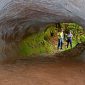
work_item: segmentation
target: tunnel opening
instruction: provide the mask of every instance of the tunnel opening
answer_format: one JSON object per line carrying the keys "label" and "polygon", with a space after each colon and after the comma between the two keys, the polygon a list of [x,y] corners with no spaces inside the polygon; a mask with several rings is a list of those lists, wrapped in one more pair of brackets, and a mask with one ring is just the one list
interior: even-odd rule
{"label": "tunnel opening", "polygon": [[[67,56],[67,57],[69,56],[73,58],[73,56],[80,56],[82,52],[85,48],[84,49],[84,44],[83,44],[85,41],[85,33],[83,28],[79,25],[75,23],[57,23],[53,24],[48,24],[43,28],[44,30],[39,32],[38,34],[37,32],[33,34],[32,35],[25,38],[21,41],[19,45],[19,50],[22,57],[23,55],[23,58],[34,57],[39,56],[37,57],[42,56],[42,57],[45,56],[43,57],[50,56],[48,57],[52,56],[50,57],[54,56],[59,57],[59,56],[63,58],[63,56]],[[64,39],[62,49],[58,49],[57,46],[58,48],[58,36],[59,30],[60,30],[63,29],[63,32],[64,36],[63,34]],[[72,48],[69,46],[67,49],[67,36],[66,36],[69,32],[70,31],[71,31],[73,36],[72,39]],[[32,28],[33,27],[29,28],[32,29]],[[35,28],[34,26],[33,29]],[[75,55],[70,55],[73,54]],[[37,30],[37,27],[36,28]]]}

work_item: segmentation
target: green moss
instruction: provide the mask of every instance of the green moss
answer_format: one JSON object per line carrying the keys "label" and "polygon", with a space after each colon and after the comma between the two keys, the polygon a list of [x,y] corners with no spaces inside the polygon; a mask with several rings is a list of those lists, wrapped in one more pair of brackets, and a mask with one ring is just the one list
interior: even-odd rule
{"label": "green moss", "polygon": [[80,40],[81,42],[85,42],[85,35],[81,35]]}
{"label": "green moss", "polygon": [[[26,56],[37,55],[45,53],[51,54],[55,51],[57,50],[57,45],[56,47],[51,43],[50,42],[50,38],[51,38],[56,34],[58,30],[55,26],[56,25],[47,25],[45,30],[42,32],[37,34],[31,35],[33,36],[28,37],[21,42],[20,45],[20,51],[21,55]],[[75,47],[78,42],[78,39],[77,41],[75,35],[76,37],[76,35],[81,33],[82,31],[82,29],[80,29],[80,27],[78,26],[76,26],[76,24],[69,23],[67,26],[67,28],[64,27],[66,27],[65,24],[62,24],[62,28],[63,26],[64,30],[67,29],[69,29],[73,31],[73,36],[74,34],[73,39],[73,47]],[[79,40],[79,44],[81,42],[85,42],[85,35],[81,35],[83,36],[79,36],[80,42]],[[71,49],[69,45],[69,48],[66,48],[65,44],[63,47],[63,48],[62,52],[63,51]],[[50,34],[53,33],[52,35]],[[81,30],[79,30],[77,29],[79,29]]]}
{"label": "green moss", "polygon": [[20,43],[20,51],[21,55],[26,56],[34,55],[46,53],[52,53],[54,51],[54,47],[51,43],[50,44],[48,40],[47,42],[44,38],[46,35],[49,36],[49,31],[45,33],[43,32],[36,34],[32,35],[32,36],[25,39]]}

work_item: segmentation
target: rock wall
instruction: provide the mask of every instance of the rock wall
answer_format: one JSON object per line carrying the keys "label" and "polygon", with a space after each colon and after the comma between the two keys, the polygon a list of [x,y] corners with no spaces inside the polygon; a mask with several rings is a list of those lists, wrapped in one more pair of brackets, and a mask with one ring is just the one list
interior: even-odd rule
{"label": "rock wall", "polygon": [[[32,33],[38,32],[42,30],[43,30],[43,26],[49,23],[66,22],[74,22],[79,24],[84,27],[85,27],[85,0],[1,0],[0,3],[0,59],[1,61],[14,58],[15,56],[19,56],[18,53],[18,45],[21,40]],[[36,25],[37,27],[35,30]]]}

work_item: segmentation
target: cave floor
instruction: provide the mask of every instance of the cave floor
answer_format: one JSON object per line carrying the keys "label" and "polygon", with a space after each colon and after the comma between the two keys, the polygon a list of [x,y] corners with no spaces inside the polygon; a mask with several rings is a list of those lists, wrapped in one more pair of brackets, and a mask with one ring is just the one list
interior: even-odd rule
{"label": "cave floor", "polygon": [[17,60],[15,64],[4,65],[0,65],[0,85],[85,85],[85,63],[77,61],[59,61],[55,60],[55,58],[51,59],[48,59],[47,61],[47,59],[43,61],[43,59],[39,60],[32,61],[32,58],[29,62],[29,60]]}

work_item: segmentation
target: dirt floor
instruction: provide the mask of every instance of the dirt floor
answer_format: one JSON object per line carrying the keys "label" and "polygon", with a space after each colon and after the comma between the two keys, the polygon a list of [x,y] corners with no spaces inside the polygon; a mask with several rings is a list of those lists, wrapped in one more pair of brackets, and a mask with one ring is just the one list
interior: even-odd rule
{"label": "dirt floor", "polygon": [[30,58],[32,59],[24,60],[17,60],[15,64],[5,65],[0,65],[0,85],[85,85],[85,63],[79,61],[73,60],[75,61],[65,61],[59,60],[56,58],[46,58],[36,59]]}
{"label": "dirt floor", "polygon": [[[15,63],[13,64],[8,64],[0,65],[0,85],[85,85],[85,50],[84,52],[85,48],[85,45],[82,44],[78,46],[72,50],[64,52],[59,53],[54,55],[48,56],[49,55],[45,56],[41,56],[33,57],[32,56],[27,59],[17,59]],[[76,55],[80,55],[79,57]],[[76,56],[78,57],[75,57]]]}

